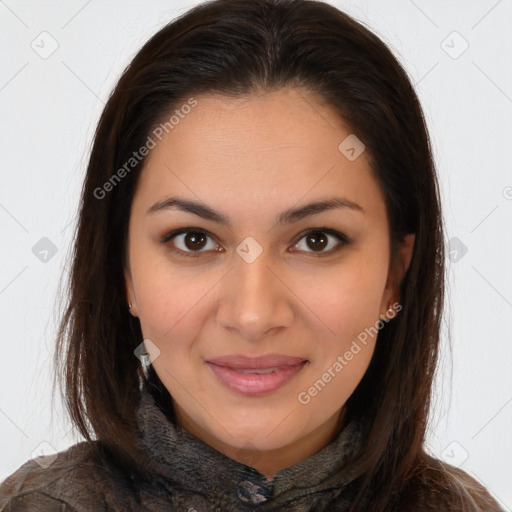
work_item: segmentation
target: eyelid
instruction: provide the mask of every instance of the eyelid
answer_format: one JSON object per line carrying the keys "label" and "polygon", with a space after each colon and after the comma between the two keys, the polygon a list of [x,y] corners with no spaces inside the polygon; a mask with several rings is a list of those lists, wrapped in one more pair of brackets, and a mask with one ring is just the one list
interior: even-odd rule
{"label": "eyelid", "polygon": [[[333,254],[343,247],[351,243],[351,239],[343,233],[334,229],[326,227],[319,227],[315,228],[310,228],[302,232],[298,235],[296,240],[293,244],[294,247],[304,238],[308,235],[314,233],[321,233],[332,236],[338,240],[339,244],[334,248],[327,251],[321,251],[317,252],[311,251],[295,251],[299,253],[305,253],[314,257],[319,257],[328,256]],[[219,245],[216,241],[216,237],[208,231],[202,228],[190,227],[186,227],[173,230],[164,235],[161,239],[161,243],[167,245],[169,241],[180,235],[194,232],[195,233],[203,234]],[[211,250],[205,251],[184,251],[175,247],[171,247],[172,251],[186,257],[196,257],[202,254],[211,252]],[[223,252],[223,249],[218,252]]]}

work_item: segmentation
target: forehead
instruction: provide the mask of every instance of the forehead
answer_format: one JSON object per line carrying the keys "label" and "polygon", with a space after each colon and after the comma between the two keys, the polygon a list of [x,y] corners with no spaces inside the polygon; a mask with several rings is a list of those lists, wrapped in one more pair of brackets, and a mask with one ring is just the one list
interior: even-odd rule
{"label": "forehead", "polygon": [[180,192],[192,199],[202,201],[221,211],[243,211],[257,216],[271,210],[275,212],[302,202],[306,203],[321,197],[339,195],[359,204],[371,214],[384,216],[384,198],[374,178],[364,151],[355,159],[349,159],[343,151],[345,142],[353,137],[349,128],[333,109],[324,104],[315,96],[303,89],[284,89],[277,91],[234,97],[210,94],[195,96],[196,105],[175,117],[172,129],[167,128],[147,157],[140,179],[135,201],[148,207],[155,202]]}

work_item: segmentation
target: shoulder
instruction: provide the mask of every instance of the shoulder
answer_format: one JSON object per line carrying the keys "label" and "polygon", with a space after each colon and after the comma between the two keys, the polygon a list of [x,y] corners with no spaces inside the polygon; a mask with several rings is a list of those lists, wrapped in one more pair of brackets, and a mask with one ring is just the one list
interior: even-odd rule
{"label": "shoulder", "polygon": [[37,510],[41,512],[78,512],[107,510],[108,499],[107,495],[121,485],[119,481],[120,475],[114,474],[102,460],[99,454],[96,442],[84,442],[74,445],[56,455],[39,457],[26,462],[0,484],[0,512],[5,512],[9,511],[18,512]]}
{"label": "shoulder", "polygon": [[428,455],[422,464],[417,469],[406,485],[400,497],[400,502],[398,510],[405,512],[429,511],[486,512],[505,512],[484,486],[466,472],[459,468],[443,462]]}

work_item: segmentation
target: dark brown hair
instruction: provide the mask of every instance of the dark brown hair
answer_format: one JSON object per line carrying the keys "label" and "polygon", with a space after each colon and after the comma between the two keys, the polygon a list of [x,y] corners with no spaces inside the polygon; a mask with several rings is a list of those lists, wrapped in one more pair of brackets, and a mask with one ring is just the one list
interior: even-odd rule
{"label": "dark brown hair", "polygon": [[[423,447],[437,360],[444,292],[444,238],[438,186],[428,134],[420,105],[407,74],[384,43],[360,23],[327,3],[303,0],[217,0],[197,6],[164,27],[144,45],[122,75],[104,109],[97,128],[82,193],[69,286],[69,297],[59,330],[55,360],[68,411],[76,428],[88,440],[94,440],[124,469],[135,472],[145,467],[144,454],[137,451],[135,414],[145,374],[134,351],[143,339],[139,321],[128,312],[123,270],[131,205],[144,159],[99,199],[98,192],[146,141],[152,129],[187,98],[210,92],[234,96],[247,95],[256,90],[274,90],[285,87],[303,87],[324,100],[365,144],[374,174],[384,193],[389,217],[392,247],[395,251],[405,234],[416,234],[412,262],[400,286],[402,312],[379,332],[376,349],[365,376],[347,402],[347,420],[357,415],[366,418],[365,449],[353,463],[358,485],[352,510],[420,509],[421,495],[427,505],[429,492],[456,495],[460,510],[473,510],[471,494],[485,493],[474,481],[469,495],[461,482],[463,473],[428,456]],[[163,409],[170,411],[172,400],[152,368],[147,380]]]}

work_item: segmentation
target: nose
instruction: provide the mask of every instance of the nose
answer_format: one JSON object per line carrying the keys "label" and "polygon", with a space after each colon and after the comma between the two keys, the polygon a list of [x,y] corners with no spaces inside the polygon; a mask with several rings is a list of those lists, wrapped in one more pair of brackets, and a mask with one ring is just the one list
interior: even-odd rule
{"label": "nose", "polygon": [[292,305],[293,293],[279,270],[279,266],[274,264],[264,251],[257,259],[249,263],[237,255],[234,258],[233,267],[224,281],[221,290],[220,302],[217,312],[217,321],[220,326],[249,341],[254,342],[290,326],[295,318]]}

